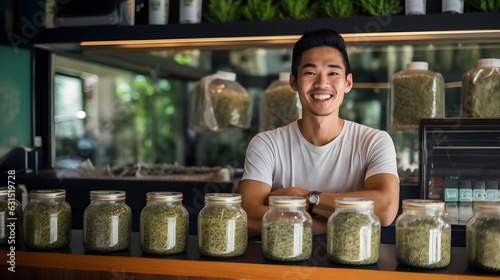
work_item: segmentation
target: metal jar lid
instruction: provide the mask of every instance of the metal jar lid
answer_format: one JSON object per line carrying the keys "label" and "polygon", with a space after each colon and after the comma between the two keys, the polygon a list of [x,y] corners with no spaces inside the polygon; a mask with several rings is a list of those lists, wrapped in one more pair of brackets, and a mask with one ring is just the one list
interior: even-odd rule
{"label": "metal jar lid", "polygon": [[148,192],[146,193],[147,199],[145,200],[149,201],[158,202],[177,202],[182,201],[183,197],[183,193],[179,192]]}
{"label": "metal jar lid", "polygon": [[406,199],[404,200],[403,201],[403,208],[405,209],[426,210],[444,210],[445,208],[445,203],[442,201],[435,200],[417,199]]}
{"label": "metal jar lid", "polygon": [[302,197],[290,196],[270,196],[269,199],[269,206],[291,207],[303,207],[307,205],[306,198]]}
{"label": "metal jar lid", "polygon": [[479,211],[496,213],[500,213],[500,202],[498,201],[483,201],[479,202],[474,202],[474,206],[473,207],[475,211]]}
{"label": "metal jar lid", "polygon": [[61,198],[65,198],[66,196],[66,190],[62,189],[44,189],[42,190],[34,190],[30,191],[30,198],[35,199],[48,199]]}
{"label": "metal jar lid", "polygon": [[341,197],[335,199],[335,207],[341,207],[362,208],[373,208],[374,206],[374,200],[365,198],[351,197]]}
{"label": "metal jar lid", "polygon": [[112,201],[118,201],[125,200],[126,196],[126,192],[124,191],[110,190],[96,190],[94,191],[90,191],[90,198],[91,200]]}
{"label": "metal jar lid", "polygon": [[237,203],[241,202],[241,194],[227,193],[207,193],[209,194],[205,194],[205,202],[210,203],[222,204],[229,203]]}
{"label": "metal jar lid", "polygon": [[[3,196],[8,196],[9,189],[7,188],[9,187],[0,187],[0,197]],[[16,190],[12,190],[13,193]]]}

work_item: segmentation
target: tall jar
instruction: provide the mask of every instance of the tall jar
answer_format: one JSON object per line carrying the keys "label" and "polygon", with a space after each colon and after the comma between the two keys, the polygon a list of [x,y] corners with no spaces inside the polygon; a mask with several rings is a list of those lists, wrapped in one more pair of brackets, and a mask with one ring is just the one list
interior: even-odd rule
{"label": "tall jar", "polygon": [[263,254],[266,259],[277,261],[297,261],[309,259],[312,253],[312,217],[305,211],[306,199],[302,197],[284,196],[271,196],[269,199],[269,209],[263,217],[262,222],[262,248]]}
{"label": "tall jar", "polygon": [[345,198],[335,198],[335,212],[329,217],[327,225],[327,253],[330,261],[334,263],[353,265],[367,265],[377,263],[380,253],[380,239],[381,225],[378,217],[374,215],[374,201],[370,199],[345,197]]}
{"label": "tall jar", "polygon": [[444,111],[444,93],[445,89],[444,84],[444,80],[441,74],[434,72],[428,70],[428,63],[419,61],[407,64],[407,69],[393,75],[391,83],[391,129],[395,130],[406,129],[415,129],[419,127],[420,123],[420,119],[431,118],[442,118],[445,116]]}
{"label": "tall jar", "polygon": [[0,187],[0,245],[11,244],[17,239],[21,237],[22,207],[18,200],[15,197],[15,189],[9,190],[9,187]]}
{"label": "tall jar", "polygon": [[126,191],[104,190],[97,190],[95,191],[90,191],[90,204],[85,210],[83,224],[83,245],[86,250],[100,252],[112,252],[126,249],[130,247],[131,243],[131,238],[132,212],[129,206],[125,203],[126,195]]}
{"label": "tall jar", "polygon": [[182,206],[183,194],[179,192],[147,192],[147,204],[143,209],[140,216],[140,246],[142,251],[147,254],[166,255],[185,252],[187,250],[189,233],[188,222],[188,211]]}
{"label": "tall jar", "polygon": [[210,257],[225,258],[239,256],[245,252],[247,244],[247,215],[241,206],[241,194],[214,193],[205,194],[205,205],[198,215],[198,247],[199,251],[202,256]]}
{"label": "tall jar", "polygon": [[450,261],[451,239],[451,227],[449,222],[444,216],[445,205],[443,201],[427,200],[416,200],[408,199],[403,201],[403,213],[396,219],[396,258],[399,264],[412,267],[429,268],[439,268],[446,267]]}
{"label": "tall jar", "polygon": [[462,116],[465,118],[479,118],[500,117],[500,59],[488,58],[490,59],[482,59],[478,60],[476,68],[470,70],[462,76]]}
{"label": "tall jar", "polygon": [[45,190],[34,190],[30,191],[30,201],[24,210],[23,215],[23,236],[26,247],[33,249],[54,249],[63,247],[69,245],[71,238],[71,207],[66,201],[66,191],[63,189],[47,189]]}
{"label": "tall jar", "polygon": [[492,202],[474,202],[474,215],[468,222],[466,226],[466,245],[468,262],[471,267],[484,270],[498,272],[500,271],[500,202],[496,201]]}

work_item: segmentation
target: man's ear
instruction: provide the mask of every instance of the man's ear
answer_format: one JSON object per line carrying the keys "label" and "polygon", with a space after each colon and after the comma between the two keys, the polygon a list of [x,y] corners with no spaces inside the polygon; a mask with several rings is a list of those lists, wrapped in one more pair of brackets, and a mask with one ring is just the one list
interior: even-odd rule
{"label": "man's ear", "polygon": [[289,84],[292,89],[292,90],[297,91],[298,91],[297,84],[296,80],[293,74],[290,74],[289,79]]}
{"label": "man's ear", "polygon": [[352,89],[353,83],[352,73],[349,73],[346,77],[346,82],[345,93],[347,93]]}

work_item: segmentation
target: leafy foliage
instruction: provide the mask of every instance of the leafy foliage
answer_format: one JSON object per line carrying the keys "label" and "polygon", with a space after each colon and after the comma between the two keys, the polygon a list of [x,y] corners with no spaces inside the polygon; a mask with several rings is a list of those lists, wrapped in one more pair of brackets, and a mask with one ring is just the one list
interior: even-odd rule
{"label": "leafy foliage", "polygon": [[247,4],[242,10],[243,17],[248,20],[253,21],[263,21],[277,19],[278,17],[278,8],[274,5],[272,0],[248,0]]}
{"label": "leafy foliage", "polygon": [[300,19],[315,18],[319,9],[319,6],[317,2],[311,5],[309,4],[309,0],[281,0],[280,3],[280,19]]}
{"label": "leafy foliage", "polygon": [[467,7],[472,10],[474,11],[489,12],[496,12],[500,11],[500,1],[498,0],[468,0],[467,3]]}
{"label": "leafy foliage", "polygon": [[386,16],[395,14],[399,14],[402,11],[403,7],[400,0],[361,0],[361,5],[364,11],[374,16]]}
{"label": "leafy foliage", "polygon": [[352,17],[359,13],[357,8],[353,1],[347,0],[338,0],[334,1],[328,0],[320,0],[319,2],[323,12],[326,16],[331,17]]}
{"label": "leafy foliage", "polygon": [[241,0],[210,0],[209,8],[208,13],[205,17],[208,21],[215,22],[231,22],[236,21],[241,19],[241,10],[240,8]]}

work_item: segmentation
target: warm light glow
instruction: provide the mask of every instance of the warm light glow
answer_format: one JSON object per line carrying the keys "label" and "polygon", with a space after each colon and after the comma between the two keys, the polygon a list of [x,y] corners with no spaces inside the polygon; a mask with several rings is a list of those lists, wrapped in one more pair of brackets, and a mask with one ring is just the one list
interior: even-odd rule
{"label": "warm light glow", "polygon": [[76,117],[79,119],[84,119],[86,116],[86,112],[82,111],[78,111],[76,114]]}

